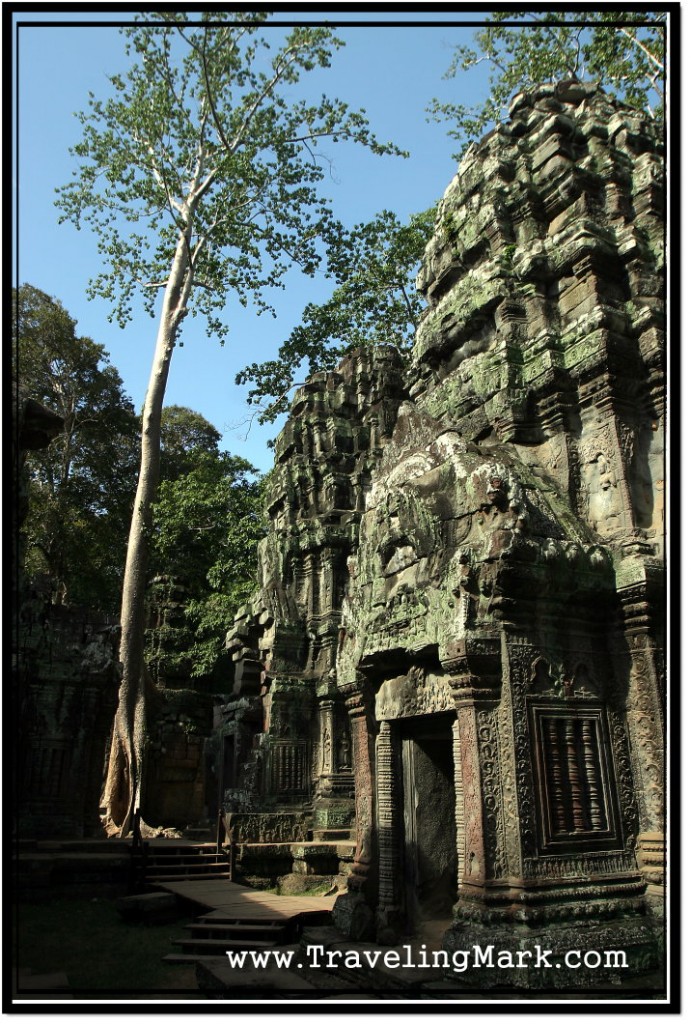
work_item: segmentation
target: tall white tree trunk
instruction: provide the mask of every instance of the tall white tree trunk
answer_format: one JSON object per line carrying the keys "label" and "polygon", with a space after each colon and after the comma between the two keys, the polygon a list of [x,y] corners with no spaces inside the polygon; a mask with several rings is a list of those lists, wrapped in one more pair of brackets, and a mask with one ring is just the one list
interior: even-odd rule
{"label": "tall white tree trunk", "polygon": [[141,459],[139,476],[129,535],[122,593],[120,658],[122,671],[109,760],[102,801],[106,810],[106,828],[112,834],[126,835],[131,828],[133,812],[141,806],[143,776],[146,748],[147,677],[144,664],[145,605],[149,548],[148,529],[159,480],[161,417],[171,359],[177,333],[185,312],[190,288],[187,238],[180,237],[165,290],[155,350],[142,418]]}

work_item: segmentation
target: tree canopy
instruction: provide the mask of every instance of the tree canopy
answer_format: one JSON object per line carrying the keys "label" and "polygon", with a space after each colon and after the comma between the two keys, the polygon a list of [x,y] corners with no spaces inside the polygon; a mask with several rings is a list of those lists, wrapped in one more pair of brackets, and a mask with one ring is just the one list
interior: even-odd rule
{"label": "tree canopy", "polygon": [[479,64],[487,63],[491,69],[487,96],[482,102],[472,105],[433,101],[429,109],[435,120],[452,122],[448,135],[463,147],[504,118],[511,98],[521,90],[547,81],[572,80],[592,80],[611,90],[632,106],[661,113],[665,82],[666,13],[662,11],[594,9],[540,11],[512,9],[492,12],[489,24],[475,33],[473,45],[457,47],[446,76],[451,78]]}
{"label": "tree canopy", "polygon": [[171,591],[177,590],[177,615],[172,622],[169,615],[148,628],[147,663],[157,681],[204,676],[212,673],[222,650],[223,639],[236,610],[249,596],[255,581],[257,543],[264,532],[260,482],[255,479],[256,470],[245,460],[220,451],[215,437],[221,439],[214,427],[198,414],[177,406],[164,409],[163,450],[179,454],[170,474],[162,479],[153,509],[151,567],[153,603],[170,601]]}
{"label": "tree canopy", "polygon": [[200,458],[210,457],[214,459],[220,456],[219,444],[221,440],[221,434],[204,416],[189,408],[176,405],[163,407],[161,421],[161,480],[173,481],[190,472],[198,465]]}
{"label": "tree canopy", "polygon": [[104,347],[76,333],[76,324],[59,301],[26,283],[13,292],[13,350],[19,397],[37,400],[64,419],[63,429],[47,448],[27,454],[28,479],[28,513],[22,528],[26,538],[26,573],[29,578],[47,577],[54,599],[114,612],[119,600],[127,533],[136,483],[138,418]]}
{"label": "tree canopy", "polygon": [[132,320],[134,296],[139,292],[149,313],[154,316],[156,294],[167,285],[176,248],[183,246],[185,269],[177,322],[188,312],[206,317],[209,334],[224,340],[230,325],[221,314],[232,292],[244,304],[252,301],[259,312],[271,310],[266,288],[279,285],[286,270],[296,264],[311,275],[320,262],[322,241],[334,222],[329,199],[318,190],[328,164],[314,153],[315,142],[351,140],[379,154],[402,152],[392,145],[377,142],[362,111],[351,111],[343,101],[322,96],[316,104],[299,98],[295,88],[309,71],[330,66],[333,51],[343,45],[328,28],[295,27],[279,46],[258,34],[267,12],[202,12],[190,23],[184,14],[161,12],[161,22],[124,29],[131,63],[126,75],[109,77],[114,95],[104,101],[90,93],[88,111],[78,114],[84,136],[71,152],[80,159],[74,181],[58,190],[62,219],[88,225],[96,234],[106,268],[90,283],[90,292],[111,299],[114,319],[123,326]]}
{"label": "tree canopy", "polygon": [[424,304],[415,287],[415,276],[433,228],[435,213],[434,207],[411,217],[407,223],[402,223],[392,211],[382,211],[371,222],[358,224],[351,231],[341,228],[334,235],[327,259],[327,272],[335,281],[334,292],[323,304],[311,303],[304,308],[301,322],[279,348],[275,359],[246,367],[235,379],[238,384],[254,383],[247,401],[261,408],[259,422],[272,421],[288,408],[291,389],[299,383],[298,374],[302,371],[305,377],[320,370],[332,369],[347,352],[361,345],[394,344],[405,352],[410,348]]}

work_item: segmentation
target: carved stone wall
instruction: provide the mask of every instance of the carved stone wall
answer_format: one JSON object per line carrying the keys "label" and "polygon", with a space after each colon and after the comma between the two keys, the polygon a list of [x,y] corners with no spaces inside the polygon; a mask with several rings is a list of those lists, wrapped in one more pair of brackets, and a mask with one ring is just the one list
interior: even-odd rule
{"label": "carved stone wall", "polygon": [[[297,392],[288,422],[276,441],[276,463],[269,480],[267,506],[271,529],[260,545],[258,589],[251,604],[240,609],[226,643],[234,666],[234,697],[253,703],[252,736],[238,763],[236,785],[223,795],[224,806],[230,811],[248,807],[265,813],[269,831],[274,810],[310,806],[312,826],[322,831],[349,829],[354,819],[352,738],[344,699],[336,687],[335,665],[342,606],[349,578],[349,560],[355,549],[365,495],[384,443],[390,435],[403,394],[402,361],[395,348],[381,347],[348,355],[335,372],[316,375]],[[238,714],[231,701],[222,711],[224,736],[247,728],[248,711]],[[257,817],[257,840],[262,838],[261,817]]]}
{"label": "carved stone wall", "polygon": [[[595,936],[630,950],[633,969],[647,969],[657,961],[652,926],[664,879],[664,347],[664,155],[660,126],[589,85],[562,82],[516,96],[508,120],[469,149],[442,200],[417,283],[428,302],[405,381],[393,350],[355,352],[334,373],[318,375],[299,393],[279,444],[268,497],[272,528],[262,547],[258,596],[239,615],[227,642],[236,666],[236,695],[254,702],[256,717],[254,805],[269,806],[285,765],[311,764],[298,795],[319,824],[347,805],[353,765],[356,852],[348,893],[336,902],[334,921],[356,938],[375,932],[381,941],[398,941],[437,869],[446,886],[449,865],[440,866],[441,851],[452,850],[458,898],[445,942],[450,950],[478,941],[546,941],[556,948]],[[519,971],[483,974],[482,984],[528,983]],[[425,794],[430,805],[448,808],[425,837]],[[448,835],[436,831],[448,817]]]}
{"label": "carved stone wall", "polygon": [[[376,855],[356,862],[355,893],[367,875],[383,936],[415,900],[401,883],[391,897],[397,836],[392,777],[398,722],[454,710],[458,721],[454,752],[457,793],[458,897],[447,945],[461,943],[468,922],[475,928],[577,928],[582,921],[645,919],[660,892],[664,823],[662,641],[664,630],[661,582],[664,559],[664,162],[659,126],[588,85],[560,84],[515,97],[509,120],[469,149],[439,207],[436,228],[417,281],[429,304],[417,333],[407,395],[367,491],[350,586],[345,596],[337,662],[337,685],[375,708],[369,726],[378,758],[356,766],[355,795],[374,785],[378,816],[357,823]],[[353,893],[335,915],[347,927]]]}

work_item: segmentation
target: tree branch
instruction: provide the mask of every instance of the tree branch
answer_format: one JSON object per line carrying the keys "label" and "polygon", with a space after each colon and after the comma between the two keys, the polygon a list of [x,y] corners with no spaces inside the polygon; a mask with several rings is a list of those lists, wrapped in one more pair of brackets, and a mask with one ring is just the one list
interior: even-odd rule
{"label": "tree branch", "polygon": [[154,148],[149,141],[146,140],[133,129],[132,136],[136,143],[146,150],[149,154],[151,162],[149,168],[157,182],[164,192],[169,210],[175,221],[175,215],[174,210],[183,213],[183,206],[173,198],[171,194],[167,183],[157,164],[157,160]]}
{"label": "tree branch", "polygon": [[215,126],[222,144],[229,155],[233,155],[239,147],[255,114],[267,97],[271,94],[283,75],[297,58],[299,47],[289,47],[285,52],[287,59],[279,62],[274,75],[267,83],[262,91],[252,103],[232,142],[229,142],[224,132],[214,104],[209,85],[205,52],[200,54],[202,59],[207,96]]}
{"label": "tree branch", "polygon": [[[534,12],[529,12],[529,17],[544,28],[547,29],[548,35],[553,39],[556,46],[561,53],[565,63],[573,78],[579,80],[578,65],[572,66],[572,57],[565,48],[558,35],[552,26],[541,21],[542,15]],[[580,53],[580,45],[577,38],[577,52]]]}
{"label": "tree branch", "polygon": [[414,329],[416,326],[416,322],[411,304],[404,283],[399,281],[398,286],[403,295],[411,325]]}
{"label": "tree branch", "polygon": [[660,73],[664,73],[664,66],[635,34],[622,27],[618,27],[617,31],[627,37],[629,41],[634,43],[643,51],[650,62],[658,69],[658,73],[653,77],[656,79]]}

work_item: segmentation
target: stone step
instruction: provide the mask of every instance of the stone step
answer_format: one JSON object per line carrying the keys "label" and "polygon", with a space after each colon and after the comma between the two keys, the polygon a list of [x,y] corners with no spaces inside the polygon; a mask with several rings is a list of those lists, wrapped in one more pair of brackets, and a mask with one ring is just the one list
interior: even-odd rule
{"label": "stone step", "polygon": [[229,867],[228,861],[218,861],[205,864],[187,864],[175,863],[171,864],[153,863],[140,864],[140,868],[146,866],[147,874],[151,874],[156,873],[168,875],[173,874],[197,874],[201,875],[209,873],[228,871]]}
{"label": "stone step", "polygon": [[222,858],[210,858],[202,860],[173,860],[147,859],[140,863],[145,863],[148,867],[157,869],[168,870],[183,871],[189,868],[193,870],[202,871],[228,865],[230,859],[221,857]]}
{"label": "stone step", "polygon": [[277,919],[264,918],[259,924],[254,917],[246,919],[238,916],[228,916],[227,919],[219,919],[219,911],[214,911],[209,914],[204,914],[198,917],[193,924],[208,925],[206,926],[219,924],[224,927],[228,926],[233,927],[237,926],[249,931],[254,929],[273,928],[280,929],[284,927],[286,923],[285,918],[275,918]]}
{"label": "stone step", "polygon": [[259,992],[265,998],[281,1001],[292,994],[297,998],[322,998],[322,992],[312,981],[302,977],[290,970],[280,969],[273,965],[260,969],[245,965],[241,971],[231,968],[227,958],[209,957],[199,957],[197,961],[197,981],[200,991],[210,998],[224,998],[223,993],[231,993],[242,998],[246,994],[249,998]]}
{"label": "stone step", "polygon": [[174,866],[179,865],[186,865],[202,867],[222,863],[228,863],[228,855],[202,854],[190,856],[180,856],[174,857],[170,856],[162,857],[155,855],[147,855],[146,858],[140,857],[139,860],[146,860],[146,864],[161,865],[163,866],[168,865]]}
{"label": "stone step", "polygon": [[65,972],[56,972],[49,974],[35,974],[29,969],[19,968],[16,981],[16,995],[24,995],[28,993],[48,995],[47,994],[69,992],[71,987]]}
{"label": "stone step", "polygon": [[228,870],[221,872],[214,872],[210,871],[198,872],[190,871],[184,874],[180,874],[170,873],[151,875],[147,872],[146,879],[146,883],[162,883],[182,881],[187,881],[195,879],[207,880],[220,879],[227,880],[229,876]]}
{"label": "stone step", "polygon": [[285,926],[278,922],[273,922],[257,924],[249,923],[215,923],[198,921],[185,926],[188,931],[195,933],[210,933],[215,935],[239,936],[268,934],[277,938],[285,933]]}
{"label": "stone step", "polygon": [[116,902],[116,908],[122,917],[127,921],[144,921],[148,923],[166,923],[176,919],[179,915],[177,899],[172,893],[154,892],[121,897]]}
{"label": "stone step", "polygon": [[217,963],[219,959],[218,954],[200,954],[196,955],[189,953],[170,953],[162,957],[162,961],[173,964],[179,964],[202,963],[206,961]]}
{"label": "stone step", "polygon": [[64,853],[97,854],[120,853],[128,851],[131,847],[131,840],[115,838],[98,838],[94,839],[70,840],[51,840],[31,839],[25,840],[19,839],[15,841],[14,848],[18,853],[35,851],[39,853]]}
{"label": "stone step", "polygon": [[[332,998],[340,998],[346,993],[348,1000],[371,997],[362,995],[353,984],[323,971],[312,971],[309,978],[298,973],[293,969],[278,968],[275,964],[268,964],[266,968],[257,968],[246,963],[241,970],[231,968],[227,958],[201,956],[196,959],[198,964],[196,973],[198,986],[201,992],[209,994],[210,998],[223,998],[220,993],[232,993],[237,996],[254,995],[259,991],[264,998],[280,1000],[293,993],[299,998],[314,998],[326,1001]],[[297,947],[282,947],[282,953],[293,949],[297,954]]]}
{"label": "stone step", "polygon": [[227,939],[221,938],[211,939],[192,938],[188,939],[171,939],[173,945],[178,946],[185,952],[199,951],[208,953],[213,952],[221,955],[228,950],[261,950],[274,948],[277,944],[276,942],[262,940],[254,938],[250,939],[244,938]]}
{"label": "stone step", "polygon": [[[208,849],[196,850],[193,848],[170,850],[170,851],[149,847],[145,850],[147,858],[169,861],[175,860],[180,858],[192,861],[196,861],[227,856],[227,852],[219,852],[214,849]],[[144,855],[138,852],[137,855]]]}
{"label": "stone step", "polygon": [[166,840],[158,839],[148,840],[144,839],[143,845],[149,853],[163,856],[174,855],[198,855],[208,853],[218,853],[216,841],[202,842],[196,842],[188,840],[177,842],[173,840]]}

